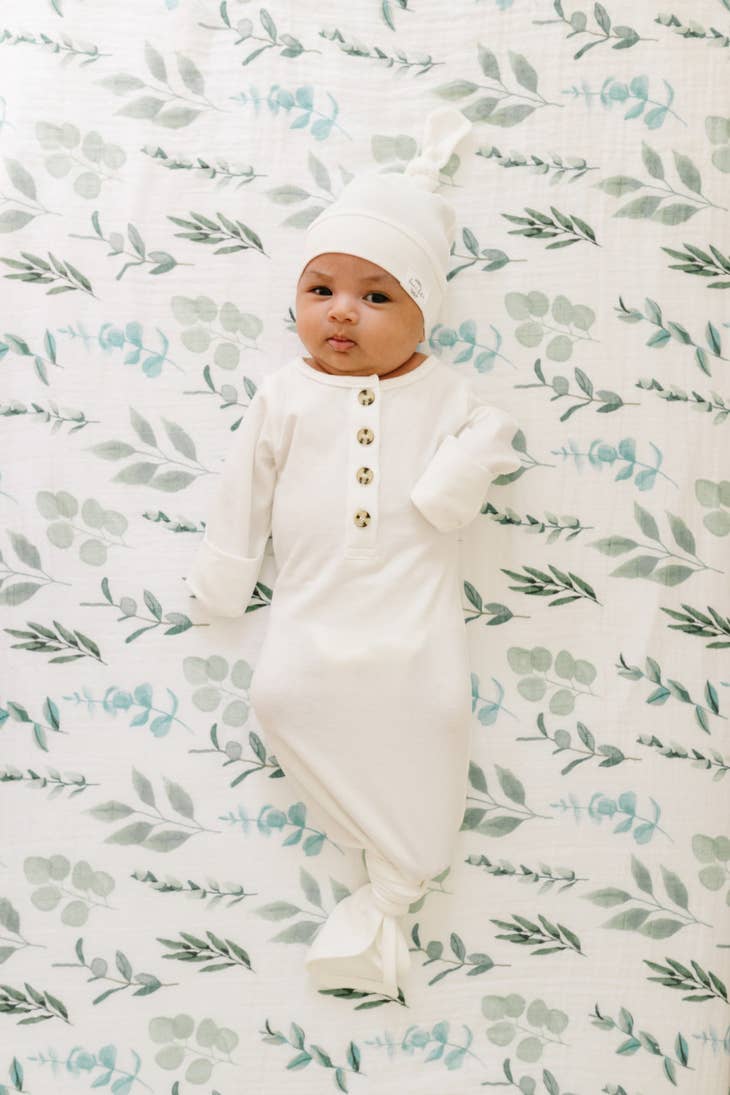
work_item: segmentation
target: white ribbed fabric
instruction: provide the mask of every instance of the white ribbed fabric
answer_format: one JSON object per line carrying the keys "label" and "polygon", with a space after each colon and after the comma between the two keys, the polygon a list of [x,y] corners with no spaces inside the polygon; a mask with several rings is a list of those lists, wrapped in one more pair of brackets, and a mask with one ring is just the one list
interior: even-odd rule
{"label": "white ribbed fabric", "polygon": [[412,963],[402,917],[452,859],[466,800],[471,731],[470,665],[461,603],[457,530],[474,520],[495,476],[521,466],[511,441],[519,426],[508,413],[487,403],[463,377],[431,355],[411,372],[394,377],[333,375],[317,371],[298,356],[262,381],[234,438],[187,585],[214,615],[243,616],[271,533],[278,568],[264,643],[259,654],[249,696],[267,744],[284,771],[292,800],[307,804],[307,821],[335,843],[364,850],[369,880],[333,907],[304,959],[316,988],[351,988],[396,996]]}

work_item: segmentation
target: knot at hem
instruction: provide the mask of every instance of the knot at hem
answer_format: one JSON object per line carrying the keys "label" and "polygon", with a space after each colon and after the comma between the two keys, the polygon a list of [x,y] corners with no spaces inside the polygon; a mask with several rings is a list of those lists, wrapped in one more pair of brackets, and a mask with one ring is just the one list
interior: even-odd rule
{"label": "knot at hem", "polygon": [[420,882],[406,876],[393,865],[381,856],[366,849],[365,857],[367,869],[370,877],[372,901],[378,911],[385,916],[399,917],[406,914],[411,904],[427,892],[425,882]]}

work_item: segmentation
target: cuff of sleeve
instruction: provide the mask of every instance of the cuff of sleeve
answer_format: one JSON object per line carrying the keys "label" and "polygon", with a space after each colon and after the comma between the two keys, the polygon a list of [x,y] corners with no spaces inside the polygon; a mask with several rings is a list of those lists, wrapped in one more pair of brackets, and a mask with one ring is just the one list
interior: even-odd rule
{"label": "cuff of sleeve", "polygon": [[443,440],[440,446],[410,492],[410,499],[428,521],[441,532],[448,532],[464,527],[476,517],[480,510],[488,490],[489,485],[496,476],[516,470],[522,463],[517,456],[499,456],[485,464],[480,464],[464,452],[455,436],[449,434]]}
{"label": "cuff of sleeve", "polygon": [[204,538],[193,561],[191,572],[184,580],[193,594],[214,615],[234,618],[243,616],[249,599],[256,583],[263,559],[263,552],[255,557],[245,557],[232,555],[217,548]]}

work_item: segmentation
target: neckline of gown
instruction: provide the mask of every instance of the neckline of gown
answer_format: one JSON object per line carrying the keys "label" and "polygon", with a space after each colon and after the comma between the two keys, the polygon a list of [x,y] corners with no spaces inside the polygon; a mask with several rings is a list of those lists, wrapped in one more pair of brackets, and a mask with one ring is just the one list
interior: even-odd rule
{"label": "neckline of gown", "polygon": [[294,360],[298,369],[314,379],[326,383],[349,387],[361,386],[368,382],[386,388],[414,382],[432,371],[439,359],[431,354],[426,357],[416,368],[398,376],[382,378],[377,374],[355,376],[351,375],[339,375],[322,372],[314,368],[305,361],[303,355],[297,355]]}

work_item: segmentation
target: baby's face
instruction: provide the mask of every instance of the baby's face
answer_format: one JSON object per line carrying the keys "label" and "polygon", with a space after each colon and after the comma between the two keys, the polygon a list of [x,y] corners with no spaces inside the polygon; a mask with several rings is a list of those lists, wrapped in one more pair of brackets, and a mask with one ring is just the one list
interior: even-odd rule
{"label": "baby's face", "polygon": [[[317,366],[330,373],[360,375],[389,373],[410,360],[418,343],[425,337],[423,318],[420,309],[394,276],[370,261],[346,253],[332,252],[317,255],[307,264],[297,284],[296,309],[297,332]],[[354,344],[340,348],[327,341],[335,335],[346,335]]]}

